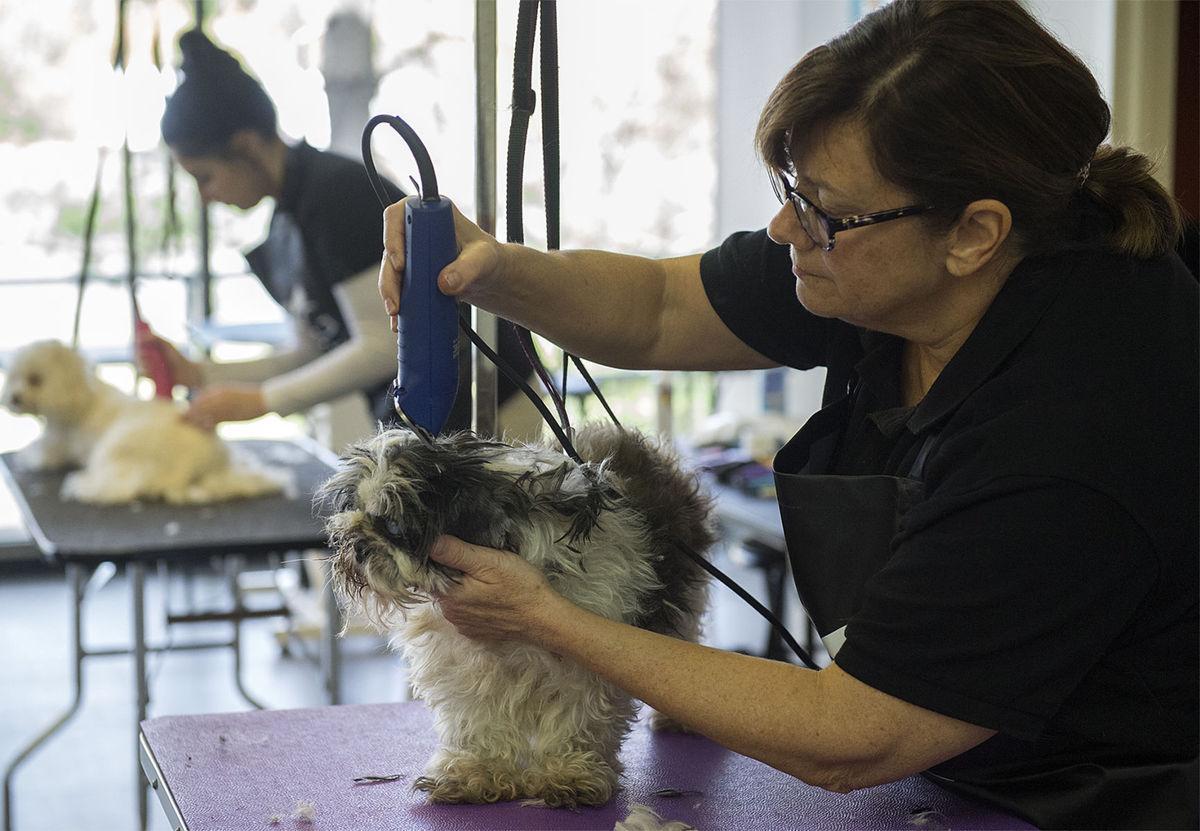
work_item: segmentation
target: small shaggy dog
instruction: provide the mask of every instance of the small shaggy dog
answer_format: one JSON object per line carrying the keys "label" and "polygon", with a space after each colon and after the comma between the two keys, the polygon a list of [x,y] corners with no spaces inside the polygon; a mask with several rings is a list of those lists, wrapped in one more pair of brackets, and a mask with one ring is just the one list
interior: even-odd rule
{"label": "small shaggy dog", "polygon": [[46,428],[38,440],[17,454],[20,463],[28,469],[40,470],[81,467],[65,477],[61,497],[96,504],[119,504],[141,499],[160,499],[172,503],[198,503],[263,495],[281,490],[281,482],[264,472],[233,463],[229,448],[214,435],[183,422],[178,406],[166,401],[144,401],[129,396],[98,379],[81,356],[61,342],[40,341],[20,349],[9,364],[0,397],[0,405],[16,413],[42,418]]}
{"label": "small shaggy dog", "polygon": [[604,425],[582,429],[576,443],[582,466],[549,447],[513,446],[460,433],[429,442],[406,430],[388,430],[352,447],[317,497],[333,508],[326,525],[334,551],[333,576],[340,594],[382,629],[394,629],[393,643],[406,657],[414,690],[433,709],[442,747],[414,786],[435,802],[489,802],[526,798],[554,807],[604,804],[614,793],[621,768],[617,752],[636,715],[635,703],[626,693],[597,676],[536,646],[514,642],[478,642],[458,634],[429,596],[449,588],[460,573],[428,559],[429,547],[445,532],[472,543],[510,551],[539,568],[556,591],[579,606],[609,618],[685,639],[697,639],[706,598],[706,573],[675,544],[682,543],[703,555],[715,540],[707,502],[694,478],[682,472],[671,456],[639,434]]}

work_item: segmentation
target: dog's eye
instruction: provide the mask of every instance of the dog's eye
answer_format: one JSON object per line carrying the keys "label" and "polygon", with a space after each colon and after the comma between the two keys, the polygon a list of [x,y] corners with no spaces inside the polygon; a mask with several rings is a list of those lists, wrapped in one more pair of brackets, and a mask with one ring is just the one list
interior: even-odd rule
{"label": "dog's eye", "polygon": [[392,535],[394,537],[400,537],[404,530],[402,525],[396,520],[389,518],[384,521],[384,526],[388,534]]}
{"label": "dog's eye", "polygon": [[42,382],[42,378],[40,374],[32,373],[27,376],[26,381],[27,385],[32,388],[36,388],[40,386]]}

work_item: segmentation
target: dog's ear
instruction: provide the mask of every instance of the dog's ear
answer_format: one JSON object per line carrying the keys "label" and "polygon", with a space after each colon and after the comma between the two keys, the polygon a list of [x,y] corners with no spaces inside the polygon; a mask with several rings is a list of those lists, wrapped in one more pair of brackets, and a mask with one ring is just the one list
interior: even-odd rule
{"label": "dog's ear", "polygon": [[528,521],[532,505],[529,495],[516,481],[513,473],[491,463],[511,448],[464,433],[439,438],[436,448],[414,445],[409,463],[422,472],[423,488],[420,498],[429,516],[436,519],[430,523],[431,529],[452,534],[474,544],[497,548],[511,546],[511,528]]}

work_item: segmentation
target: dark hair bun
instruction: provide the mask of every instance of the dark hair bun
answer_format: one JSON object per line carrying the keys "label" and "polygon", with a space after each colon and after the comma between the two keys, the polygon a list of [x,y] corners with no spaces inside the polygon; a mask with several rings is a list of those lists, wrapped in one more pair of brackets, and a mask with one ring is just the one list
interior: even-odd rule
{"label": "dark hair bun", "polygon": [[179,45],[182,56],[182,81],[168,102],[161,123],[164,139],[176,151],[185,156],[217,155],[225,150],[231,137],[237,132],[249,129],[267,136],[276,134],[276,114],[274,106],[259,82],[246,72],[234,56],[217,46],[200,29],[192,29],[181,34]]}
{"label": "dark hair bun", "polygon": [[186,77],[232,77],[244,73],[240,65],[233,56],[218,47],[199,29],[192,29],[183,33],[179,41],[179,48],[182,55],[181,69]]}

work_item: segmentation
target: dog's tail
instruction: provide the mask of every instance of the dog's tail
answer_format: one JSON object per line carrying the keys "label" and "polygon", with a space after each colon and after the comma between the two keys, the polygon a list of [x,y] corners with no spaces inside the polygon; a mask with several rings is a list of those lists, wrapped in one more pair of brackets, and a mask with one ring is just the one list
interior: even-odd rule
{"label": "dog's tail", "polygon": [[706,572],[679,548],[679,543],[704,558],[718,537],[711,516],[711,500],[701,487],[697,477],[682,466],[671,448],[636,431],[603,424],[585,426],[576,437],[575,447],[586,462],[599,465],[609,474],[620,478],[625,498],[645,516],[654,554],[652,564],[661,587],[659,603],[650,605],[656,610],[637,626],[696,641],[705,599]]}
{"label": "dog's tail", "polygon": [[603,465],[608,471],[624,480],[623,490],[635,505],[642,506],[663,543],[673,539],[683,542],[702,555],[715,543],[717,536],[710,518],[711,502],[694,473],[685,469],[672,449],[640,432],[606,424],[590,424],[580,429],[575,444],[584,461]]}

